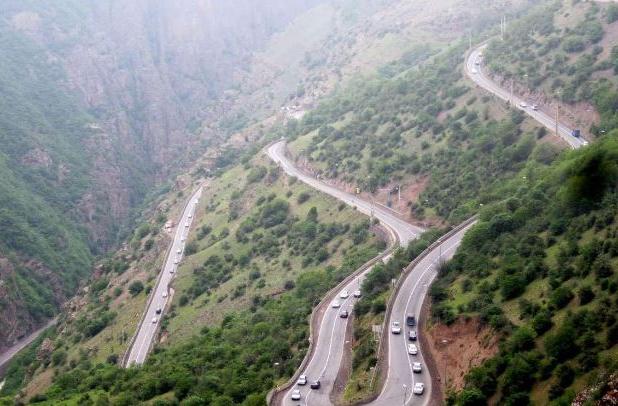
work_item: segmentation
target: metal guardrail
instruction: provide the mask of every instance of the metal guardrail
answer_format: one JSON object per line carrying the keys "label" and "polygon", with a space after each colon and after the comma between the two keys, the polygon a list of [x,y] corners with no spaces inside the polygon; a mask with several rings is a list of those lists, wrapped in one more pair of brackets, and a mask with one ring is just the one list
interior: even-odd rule
{"label": "metal guardrail", "polygon": [[389,331],[387,324],[390,319],[394,303],[404,282],[408,278],[409,274],[418,264],[422,260],[431,252],[441,244],[458,232],[477,221],[478,215],[475,215],[460,224],[439,238],[438,240],[431,244],[416,257],[413,261],[409,263],[399,277],[395,285],[393,292],[388,301],[382,325],[382,332],[377,354],[378,363],[376,367],[379,371],[380,378],[373,394],[369,397],[353,404],[355,406],[364,405],[370,403],[378,398],[385,381],[382,376],[388,368],[384,366],[385,360],[385,354],[388,354],[388,341]]}
{"label": "metal guardrail", "polygon": [[[136,329],[122,358],[120,366],[124,367],[128,367],[127,362],[141,326],[146,318],[147,310],[150,306],[155,295],[165,269],[166,264],[174,243],[174,237],[173,235],[171,241],[166,251],[161,269],[157,276],[156,282],[150,293],[145,307]],[[180,215],[181,220],[184,213],[191,201],[193,197],[199,188],[204,186],[203,182],[189,197],[185,203]],[[148,345],[147,354],[153,345],[153,341]],[[157,331],[160,327],[160,322],[157,326]],[[177,227],[181,226],[180,222],[178,222]],[[171,299],[167,303],[171,303]]]}
{"label": "metal guardrail", "polygon": [[318,340],[313,338],[315,337],[314,326],[318,321],[318,317],[323,314],[322,309],[329,306],[341,289],[360,274],[392,253],[399,247],[399,240],[395,232],[389,227],[384,225],[390,235],[390,244],[388,248],[380,254],[364,264],[348,276],[328,292],[313,310],[310,317],[309,347],[301,363],[292,377],[285,383],[270,391],[267,395],[266,400],[268,405],[273,405],[273,398],[281,393],[286,391],[294,385],[300,375],[305,369],[308,363],[315,351],[315,344]]}

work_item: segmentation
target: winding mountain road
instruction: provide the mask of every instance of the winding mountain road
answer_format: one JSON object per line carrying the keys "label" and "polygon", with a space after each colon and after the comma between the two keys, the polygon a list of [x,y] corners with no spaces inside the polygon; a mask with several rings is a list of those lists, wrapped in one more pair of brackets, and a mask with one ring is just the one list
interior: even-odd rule
{"label": "winding mountain road", "polygon": [[143,364],[153,343],[162,316],[168,302],[171,298],[169,294],[169,285],[174,277],[184,251],[185,242],[193,220],[196,207],[204,187],[200,186],[193,194],[187,202],[177,226],[176,230],[165,260],[164,265],[160,271],[157,283],[152,292],[142,318],[130,347],[124,364],[126,367]]}
{"label": "winding mountain road", "polygon": [[[373,268],[369,268],[350,281],[341,291],[348,291],[348,298],[337,297],[334,301],[340,302],[340,308],[328,307],[315,334],[315,350],[303,373],[307,375],[309,381],[319,379],[322,387],[318,390],[311,390],[308,384],[304,386],[293,386],[277,398],[282,405],[330,405],[330,395],[342,361],[345,345],[345,332],[349,318],[340,318],[341,311],[346,310],[351,314],[356,298],[353,297],[353,292],[360,289],[365,276]],[[369,216],[373,215],[397,235],[401,244],[405,246],[411,240],[418,237],[424,230],[397,217],[387,209],[368,202],[355,195],[340,190],[308,175],[295,167],[285,154],[285,141],[279,141],[268,148],[267,152],[271,159],[280,165],[287,174],[296,178],[315,189],[330,195],[354,207],[359,211]],[[301,401],[292,401],[290,396],[293,389],[301,389]],[[389,257],[382,259],[386,262]]]}
{"label": "winding mountain road", "polygon": [[[408,332],[418,328],[405,326],[407,315],[412,315],[419,321],[422,306],[429,287],[437,274],[439,264],[453,257],[464,235],[474,225],[474,221],[449,237],[439,240],[437,246],[428,252],[405,277],[398,293],[394,300],[391,314],[386,327],[390,330],[393,322],[399,322],[402,329],[401,334],[393,334],[389,331],[388,347],[387,376],[381,391],[377,399],[369,404],[378,406],[405,405],[429,405],[432,399],[432,380],[427,369],[422,347],[419,341],[409,341]],[[420,396],[413,393],[413,387],[418,381],[424,384],[424,394]],[[412,342],[418,347],[418,355],[412,355],[408,354],[408,346]],[[420,362],[422,370],[419,374],[412,371],[413,362]]]}
{"label": "winding mountain road", "polygon": [[[506,101],[510,101],[512,105],[523,110],[523,111],[552,132],[555,132],[556,128],[555,118],[540,110],[533,110],[531,106],[527,105],[525,100],[507,90],[502,88],[487,76],[483,68],[483,52],[488,45],[484,44],[471,51],[468,56],[465,65],[465,73],[471,80],[484,89]],[[558,135],[574,149],[587,145],[588,143],[583,137],[576,137],[572,135],[572,129],[563,123],[558,122]],[[523,108],[522,103],[526,103]]]}

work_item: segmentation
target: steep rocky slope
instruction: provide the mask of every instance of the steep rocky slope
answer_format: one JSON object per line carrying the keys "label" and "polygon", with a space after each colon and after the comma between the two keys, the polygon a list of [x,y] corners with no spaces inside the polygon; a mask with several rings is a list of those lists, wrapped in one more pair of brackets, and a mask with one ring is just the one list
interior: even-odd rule
{"label": "steep rocky slope", "polygon": [[0,117],[0,185],[2,204],[0,214],[3,232],[0,242],[0,307],[0,350],[53,314],[91,270],[92,256],[106,251],[116,243],[132,214],[148,194],[209,145],[218,143],[217,125],[208,130],[201,127],[202,120],[218,121],[221,112],[213,105],[238,78],[251,54],[299,13],[319,2],[310,0],[287,1],[273,0],[257,7],[248,1],[234,5],[212,1],[153,2],[141,1],[126,3],[115,1],[89,2],[64,0],[51,2],[6,1],[0,7],[0,51],[3,63],[0,69],[0,90],[2,94]]}

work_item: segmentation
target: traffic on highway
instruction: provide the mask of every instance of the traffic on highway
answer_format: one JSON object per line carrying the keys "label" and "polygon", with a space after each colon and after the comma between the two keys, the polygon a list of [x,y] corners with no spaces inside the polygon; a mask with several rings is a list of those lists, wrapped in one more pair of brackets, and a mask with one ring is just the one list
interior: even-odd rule
{"label": "traffic on highway", "polygon": [[[556,119],[543,111],[541,106],[527,101],[507,90],[502,88],[488,77],[483,70],[484,62],[484,55],[483,53],[488,45],[484,44],[474,49],[469,54],[465,64],[465,71],[468,77],[478,85],[502,99],[511,103],[512,106],[516,106],[521,109],[549,130],[555,132],[556,130]],[[579,130],[570,128],[561,122],[557,122],[558,134],[571,148],[575,149],[589,144],[581,135]]]}
{"label": "traffic on highway", "polygon": [[189,199],[176,226],[175,233],[156,284],[150,295],[148,303],[131,345],[124,363],[125,366],[140,365],[144,363],[154,340],[162,317],[168,303],[171,299],[169,286],[175,275],[178,267],[182,259],[186,242],[203,187],[201,185]]}

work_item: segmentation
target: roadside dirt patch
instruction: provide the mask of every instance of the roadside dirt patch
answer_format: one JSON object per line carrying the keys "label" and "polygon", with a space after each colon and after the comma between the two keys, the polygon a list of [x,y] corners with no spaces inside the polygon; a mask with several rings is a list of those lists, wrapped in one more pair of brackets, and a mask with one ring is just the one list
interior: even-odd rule
{"label": "roadside dirt patch", "polygon": [[478,319],[467,320],[459,319],[450,326],[439,324],[428,325],[425,332],[426,338],[426,344],[431,352],[436,365],[442,386],[452,390],[459,390],[463,387],[465,374],[473,367],[477,366],[487,359],[497,354],[499,338],[491,329],[481,326]]}

